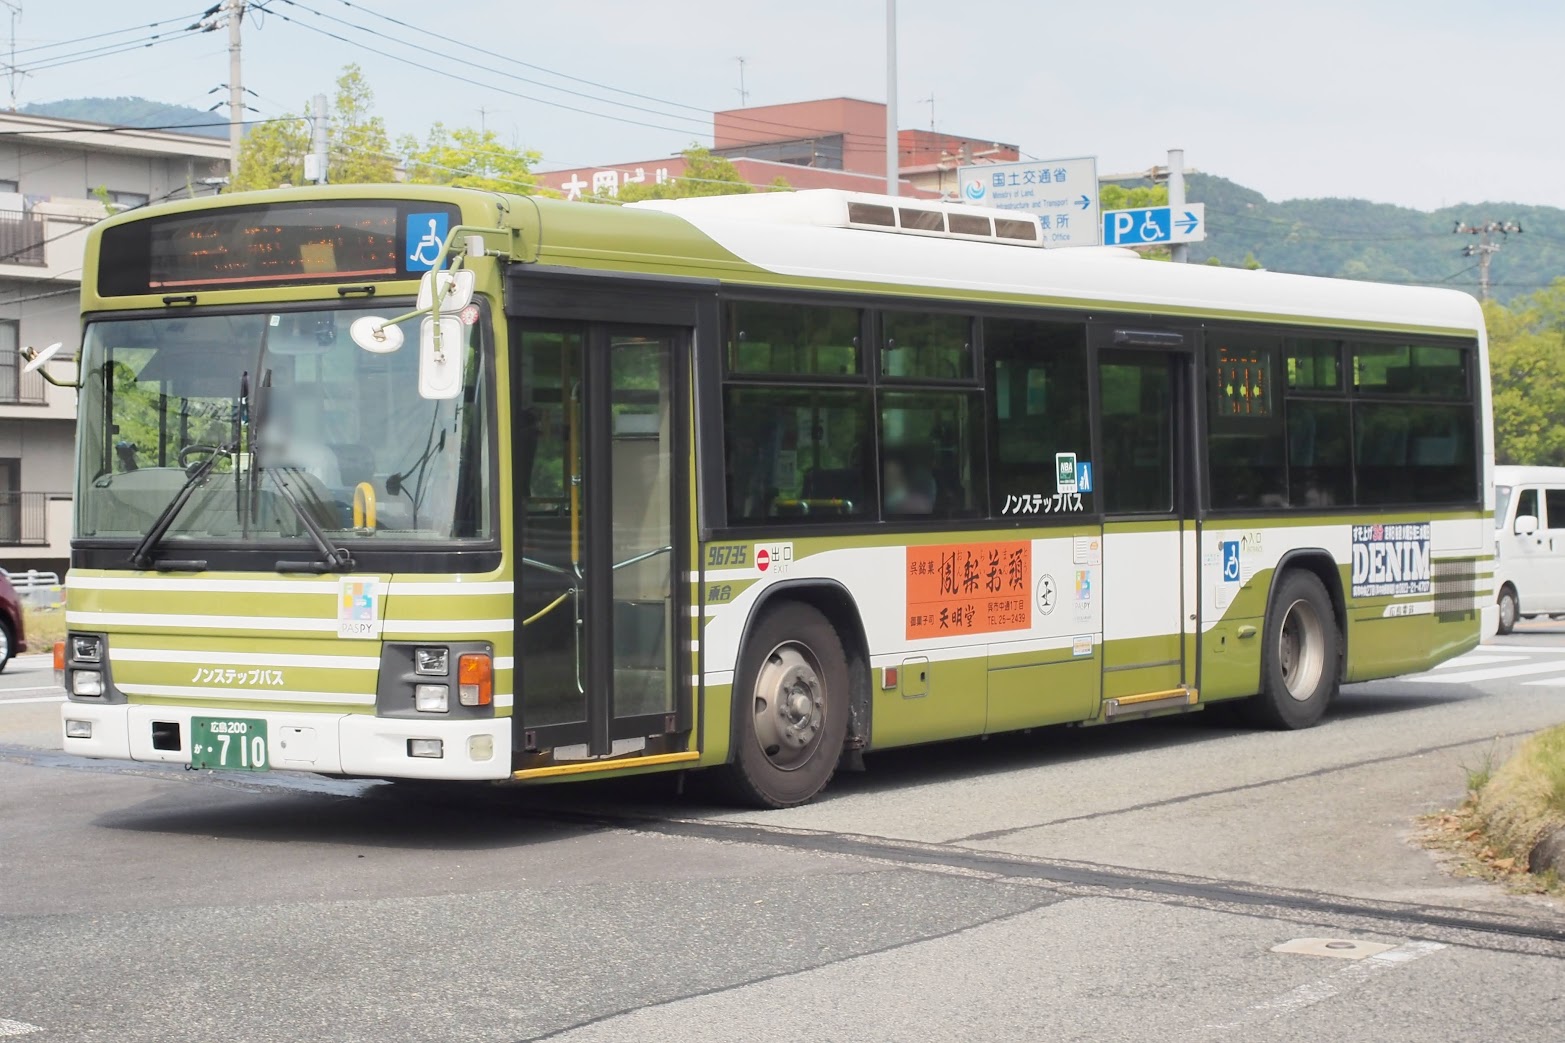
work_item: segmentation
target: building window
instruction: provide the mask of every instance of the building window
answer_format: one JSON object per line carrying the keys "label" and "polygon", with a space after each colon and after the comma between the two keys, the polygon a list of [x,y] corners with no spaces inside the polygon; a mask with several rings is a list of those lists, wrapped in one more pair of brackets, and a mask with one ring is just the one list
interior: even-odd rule
{"label": "building window", "polygon": [[151,197],[146,193],[107,189],[103,189],[101,193],[97,190],[90,190],[90,194],[103,196],[111,209],[118,210],[130,209],[147,205]]}

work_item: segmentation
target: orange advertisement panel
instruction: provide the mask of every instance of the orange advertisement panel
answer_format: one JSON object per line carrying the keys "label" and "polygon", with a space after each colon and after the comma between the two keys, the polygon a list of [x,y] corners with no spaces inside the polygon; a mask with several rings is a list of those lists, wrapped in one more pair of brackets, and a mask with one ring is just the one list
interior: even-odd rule
{"label": "orange advertisement panel", "polygon": [[1031,542],[1023,540],[906,548],[906,635],[909,640],[976,635],[1030,629],[1032,619],[1032,602],[1029,592],[1031,573]]}

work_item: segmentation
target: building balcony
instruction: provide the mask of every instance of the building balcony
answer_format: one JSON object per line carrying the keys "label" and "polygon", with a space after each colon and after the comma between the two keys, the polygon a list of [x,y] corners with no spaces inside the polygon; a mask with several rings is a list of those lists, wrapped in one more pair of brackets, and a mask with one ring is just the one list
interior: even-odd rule
{"label": "building balcony", "polygon": [[0,547],[44,547],[50,544],[49,528],[50,500],[60,495],[37,492],[0,492]]}
{"label": "building balcony", "polygon": [[14,346],[6,343],[6,338],[0,336],[0,406],[13,405],[44,405],[48,402],[47,385],[38,371],[24,372],[22,361]]}
{"label": "building balcony", "polygon": [[41,216],[31,213],[0,210],[0,263],[41,267],[46,264],[45,243],[47,237],[46,220]]}

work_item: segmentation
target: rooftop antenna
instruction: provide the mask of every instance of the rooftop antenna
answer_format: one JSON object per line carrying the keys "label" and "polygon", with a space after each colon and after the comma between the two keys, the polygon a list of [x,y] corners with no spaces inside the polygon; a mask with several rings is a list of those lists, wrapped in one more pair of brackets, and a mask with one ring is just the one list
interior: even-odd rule
{"label": "rooftop antenna", "polygon": [[930,96],[919,100],[920,105],[926,103],[930,106],[930,113],[929,126],[932,133],[935,129],[936,125],[935,112],[935,106],[936,98],[933,91]]}
{"label": "rooftop antenna", "polygon": [[740,56],[735,59],[738,63],[739,79],[739,84],[737,91],[740,97],[741,104],[741,108],[747,107],[748,92],[745,86],[745,73],[746,57]]}

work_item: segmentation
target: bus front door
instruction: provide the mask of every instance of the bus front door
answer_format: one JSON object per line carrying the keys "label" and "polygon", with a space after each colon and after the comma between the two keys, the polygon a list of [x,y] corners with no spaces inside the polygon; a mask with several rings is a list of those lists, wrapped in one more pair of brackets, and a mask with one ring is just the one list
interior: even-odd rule
{"label": "bus front door", "polygon": [[684,459],[683,382],[689,331],[655,327],[530,324],[513,328],[515,499],[521,559],[517,568],[515,749],[519,755],[546,755],[556,764],[661,751],[672,735],[689,729],[689,667],[681,669],[675,650],[680,588],[675,582],[684,509],[674,487]]}
{"label": "bus front door", "polygon": [[1196,558],[1193,431],[1195,418],[1194,359],[1186,335],[1171,331],[1145,331],[1108,328],[1096,330],[1097,442],[1099,449],[1095,483],[1104,517],[1100,590],[1103,639],[1103,714],[1110,718],[1181,705],[1194,700],[1195,578],[1199,570]]}

